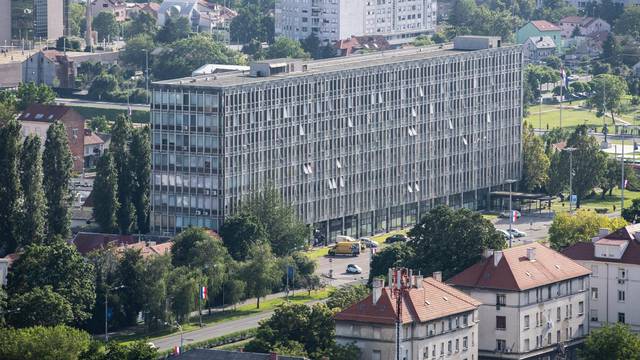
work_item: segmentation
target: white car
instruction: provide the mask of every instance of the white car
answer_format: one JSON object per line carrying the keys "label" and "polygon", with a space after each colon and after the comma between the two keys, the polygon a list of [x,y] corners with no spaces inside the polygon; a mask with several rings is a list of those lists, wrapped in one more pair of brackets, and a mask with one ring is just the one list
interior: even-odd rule
{"label": "white car", "polygon": [[507,239],[509,239],[513,237],[514,236],[507,231],[502,229],[496,229],[496,231],[502,235]]}
{"label": "white car", "polygon": [[347,264],[346,272],[350,274],[360,274],[362,273],[362,269],[357,265],[353,264],[349,264],[348,266]]}
{"label": "white car", "polygon": [[520,237],[524,237],[528,235],[526,233],[515,228],[513,228],[509,230],[506,231],[509,232],[515,237],[519,238]]}
{"label": "white car", "polygon": [[365,244],[367,248],[376,248],[378,247],[378,243],[375,241],[367,237],[361,237],[359,240],[364,244]]}

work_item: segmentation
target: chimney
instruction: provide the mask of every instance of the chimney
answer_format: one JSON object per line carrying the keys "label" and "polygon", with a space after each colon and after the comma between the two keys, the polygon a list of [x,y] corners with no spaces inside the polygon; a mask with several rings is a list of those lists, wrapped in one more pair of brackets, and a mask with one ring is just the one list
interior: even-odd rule
{"label": "chimney", "polygon": [[384,280],[379,278],[375,278],[373,279],[372,288],[372,295],[373,305],[376,305],[381,296],[384,285]]}
{"label": "chimney", "polygon": [[501,259],[502,259],[503,253],[501,250],[495,250],[493,254],[494,263],[494,267],[497,267]]}
{"label": "chimney", "polygon": [[529,261],[535,261],[536,259],[535,260],[536,253],[536,249],[533,247],[529,248],[527,248],[527,257]]}
{"label": "chimney", "polygon": [[494,254],[494,250],[490,249],[485,249],[483,252],[483,258],[487,259],[493,255]]}
{"label": "chimney", "polygon": [[440,271],[435,271],[432,276],[434,280],[439,281],[437,282],[442,282],[442,272]]}
{"label": "chimney", "polygon": [[421,275],[415,275],[414,278],[415,278],[414,282],[415,284],[415,288],[420,289],[422,288],[423,276]]}

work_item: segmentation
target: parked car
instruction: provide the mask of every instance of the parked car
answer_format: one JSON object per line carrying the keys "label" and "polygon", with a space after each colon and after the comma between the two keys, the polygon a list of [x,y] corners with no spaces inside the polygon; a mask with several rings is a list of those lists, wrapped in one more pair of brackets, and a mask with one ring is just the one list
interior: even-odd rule
{"label": "parked car", "polygon": [[510,232],[515,237],[519,238],[520,237],[524,237],[528,235],[526,233],[515,228],[511,228],[513,229],[508,229],[507,232]]}
{"label": "parked car", "polygon": [[352,274],[360,274],[362,273],[362,269],[357,265],[353,264],[348,264],[346,270],[347,273]]}
{"label": "parked car", "polygon": [[[509,211],[504,211],[499,214],[499,215],[500,218],[504,218],[509,219],[511,215]],[[518,219],[521,217],[521,213],[520,212],[516,210],[515,212],[516,216],[516,219]]]}
{"label": "parked car", "polygon": [[360,242],[350,242],[339,242],[334,246],[329,249],[328,254],[330,256],[338,256],[342,255],[349,256],[359,256],[361,252]]}
{"label": "parked car", "polygon": [[497,232],[504,236],[507,240],[514,237],[514,236],[507,231],[502,229],[496,229]]}
{"label": "parked car", "polygon": [[395,234],[390,236],[385,239],[385,243],[406,242],[408,239],[406,235],[400,234]]}
{"label": "parked car", "polygon": [[362,244],[363,244],[368,248],[376,248],[378,247],[378,243],[375,241],[369,238],[365,237],[362,237],[358,240],[360,240]]}

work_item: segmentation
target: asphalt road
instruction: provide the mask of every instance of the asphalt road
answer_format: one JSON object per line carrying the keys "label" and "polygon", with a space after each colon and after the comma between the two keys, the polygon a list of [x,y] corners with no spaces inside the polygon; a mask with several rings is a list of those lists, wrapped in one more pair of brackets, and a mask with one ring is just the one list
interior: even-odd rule
{"label": "asphalt road", "polygon": [[[327,256],[319,258],[316,274],[320,276],[323,281],[329,285],[339,287],[355,281],[368,281],[370,260],[371,256],[370,249],[366,249],[359,257],[337,256]],[[350,274],[346,273],[346,268],[348,264],[355,264],[362,268],[362,274]],[[328,277],[330,270],[333,270],[333,279]]]}
{"label": "asphalt road", "polygon": [[[125,103],[117,103],[97,101],[92,101],[76,99],[60,98],[55,98],[56,103],[71,106],[91,107],[96,108],[109,109],[124,110],[128,110],[129,106]],[[130,104],[132,110],[141,111],[149,111],[149,105],[145,104]]]}
{"label": "asphalt road", "polygon": [[[549,238],[548,237],[549,226],[551,226],[552,218],[550,217],[530,216],[524,215],[512,224],[513,228],[517,229],[526,233],[526,237],[514,238],[512,245],[515,246],[524,244],[527,241],[537,241]],[[509,219],[498,219],[493,221],[496,228],[506,230],[509,228]]]}

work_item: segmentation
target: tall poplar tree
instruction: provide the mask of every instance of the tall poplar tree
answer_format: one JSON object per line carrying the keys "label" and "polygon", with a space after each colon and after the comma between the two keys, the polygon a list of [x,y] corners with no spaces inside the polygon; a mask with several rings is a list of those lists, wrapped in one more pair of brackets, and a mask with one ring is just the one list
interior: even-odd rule
{"label": "tall poplar tree", "polygon": [[118,179],[113,157],[110,151],[106,151],[100,158],[97,163],[96,170],[96,176],[93,189],[94,204],[93,212],[95,219],[102,231],[111,233],[117,231],[118,227],[117,218],[116,214],[119,207],[118,196]]}
{"label": "tall poplar tree", "polygon": [[62,123],[56,121],[48,128],[43,157],[43,169],[44,179],[43,183],[47,202],[47,210],[48,239],[52,239],[58,235],[64,239],[68,239],[71,234],[70,223],[70,207],[72,198],[69,188],[73,163],[72,155],[69,146],[66,132]]}
{"label": "tall poplar tree", "polygon": [[20,236],[20,245],[25,246],[32,243],[41,244],[45,238],[46,212],[46,204],[44,190],[43,191],[42,158],[41,149],[42,143],[41,138],[34,134],[30,134],[24,141],[21,153],[20,172],[20,180],[23,193],[23,204],[21,213]]}
{"label": "tall poplar tree", "polygon": [[132,196],[132,201],[135,207],[138,232],[145,233],[149,232],[149,196],[150,191],[149,187],[151,170],[151,147],[149,131],[149,127],[145,127],[134,130],[130,149],[132,160],[130,164],[133,168],[134,180]]}
{"label": "tall poplar tree", "polygon": [[119,115],[116,120],[112,128],[112,139],[110,147],[112,153],[114,157],[114,161],[118,178],[118,197],[119,207],[117,213],[117,220],[120,234],[127,234],[131,233],[135,220],[135,209],[132,202],[132,196],[134,176],[131,167],[131,157],[129,152],[132,134],[132,126],[129,118],[123,115]]}
{"label": "tall poplar tree", "polygon": [[21,124],[12,116],[0,120],[0,169],[3,173],[0,176],[0,256],[15,251],[18,244],[18,235],[17,226],[19,219],[18,215],[20,196],[19,169],[20,141],[20,136]]}

